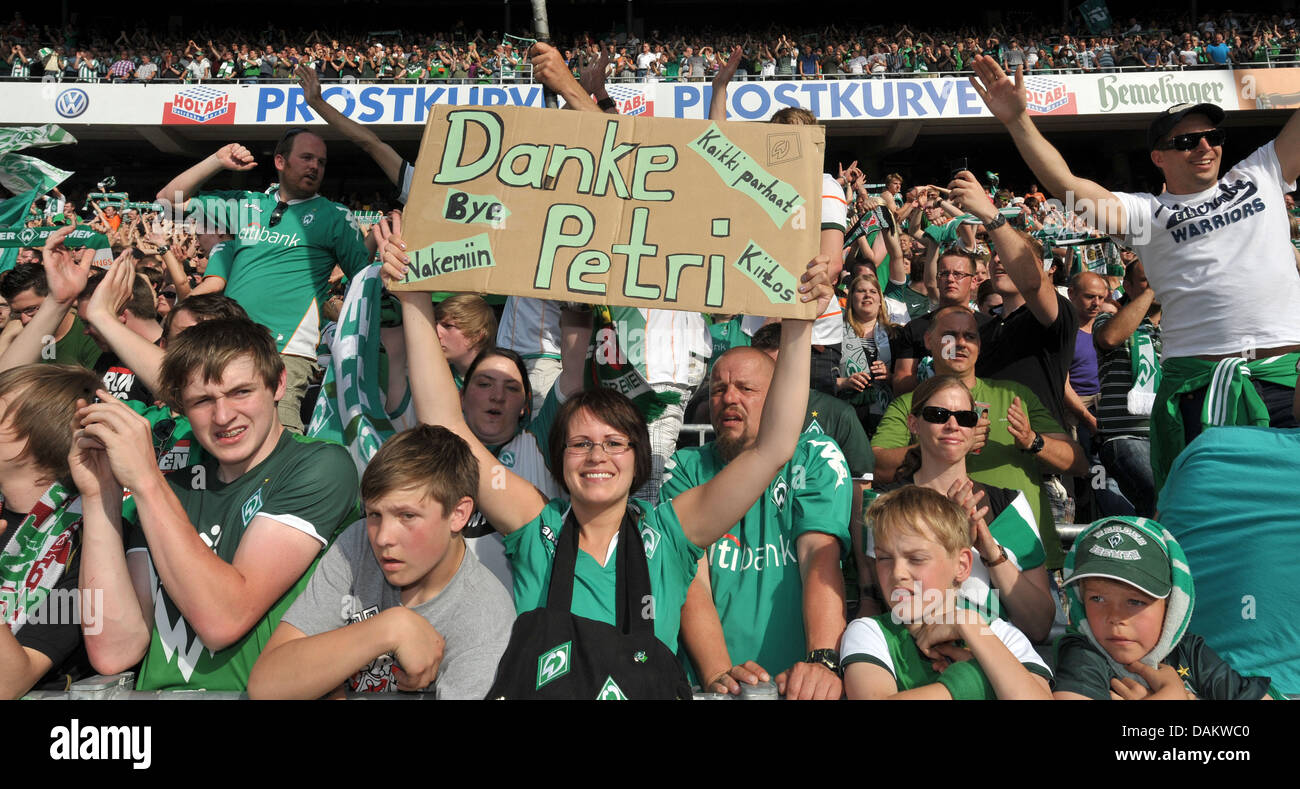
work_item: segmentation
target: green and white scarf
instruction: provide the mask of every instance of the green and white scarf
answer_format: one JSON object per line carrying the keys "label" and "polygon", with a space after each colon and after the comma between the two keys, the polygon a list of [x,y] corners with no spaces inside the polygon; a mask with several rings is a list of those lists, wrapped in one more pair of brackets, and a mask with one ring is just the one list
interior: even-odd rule
{"label": "green and white scarf", "polygon": [[1145,518],[1116,516],[1098,519],[1078,535],[1065,559],[1063,571],[1070,608],[1070,622],[1106,659],[1111,668],[1119,677],[1133,679],[1146,687],[1145,681],[1115,661],[1098,641],[1089,627],[1078,584],[1068,583],[1074,572],[1078,548],[1092,532],[1112,524],[1123,523],[1135,528],[1161,547],[1170,564],[1172,587],[1166,601],[1165,617],[1159,639],[1149,653],[1139,661],[1155,669],[1179,643],[1187,631],[1193,613],[1195,594],[1192,576],[1183,550],[1172,534],[1155,521]]}
{"label": "green and white scarf", "polygon": [[16,634],[26,622],[28,612],[40,606],[62,576],[71,558],[82,519],[81,498],[72,490],[56,482],[43,495],[0,552],[0,619]]}
{"label": "green and white scarf", "polygon": [[1127,395],[1127,409],[1130,414],[1138,416],[1149,416],[1152,411],[1161,378],[1160,362],[1157,356],[1151,334],[1143,331],[1140,326],[1129,339],[1129,346],[1133,385]]}
{"label": "green and white scarf", "polygon": [[367,268],[354,278],[348,289],[335,334],[329,343],[330,359],[320,359],[326,370],[321,390],[307,432],[308,436],[330,440],[344,445],[361,473],[383,443],[395,433],[384,406],[384,396],[379,386],[380,310],[382,292],[381,267],[376,265]]}
{"label": "green and white scarf", "polygon": [[[586,379],[589,386],[615,389],[632,400],[648,424],[658,418],[668,406],[680,402],[680,394],[673,392],[656,392],[646,380],[645,354],[648,353],[645,316],[638,308],[594,306],[592,310],[593,318],[593,332],[587,355]],[[627,337],[640,337],[642,347],[635,348],[632,357],[627,354]]]}

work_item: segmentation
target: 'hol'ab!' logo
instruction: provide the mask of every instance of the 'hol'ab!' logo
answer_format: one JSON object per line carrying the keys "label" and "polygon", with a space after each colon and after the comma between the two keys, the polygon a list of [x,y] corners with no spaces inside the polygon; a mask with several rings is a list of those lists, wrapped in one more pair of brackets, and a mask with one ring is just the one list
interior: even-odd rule
{"label": "'hol'ab!' logo", "polygon": [[544,686],[568,673],[571,667],[571,642],[566,642],[539,656],[536,689],[540,690]]}

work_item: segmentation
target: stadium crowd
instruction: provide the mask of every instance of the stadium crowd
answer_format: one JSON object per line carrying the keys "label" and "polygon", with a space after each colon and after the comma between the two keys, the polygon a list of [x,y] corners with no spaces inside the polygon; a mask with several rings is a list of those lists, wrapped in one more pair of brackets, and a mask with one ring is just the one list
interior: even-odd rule
{"label": "stadium crowd", "polygon": [[[736,78],[775,79],[851,78],[969,73],[975,56],[987,55],[1009,70],[1022,65],[1028,73],[1205,68],[1247,65],[1295,65],[1300,48],[1294,14],[1236,14],[1205,14],[1193,25],[1184,15],[1114,23],[1103,29],[1090,29],[1077,17],[1068,28],[1027,19],[987,28],[933,26],[915,30],[880,26],[772,27],[760,35],[706,27],[652,32],[643,38],[623,32],[607,35],[584,33],[558,44],[574,73],[603,56],[608,79],[620,81],[701,80],[714,76],[737,44],[745,53]],[[272,30],[200,29],[186,39],[155,32],[143,25],[111,38],[73,23],[62,29],[29,25],[18,11],[0,35],[0,51],[8,65],[8,79],[40,79],[49,74],[59,81],[126,82],[289,81],[299,63],[315,69],[323,81],[449,82],[508,81],[527,78],[526,39],[457,26],[441,32],[390,31],[359,36],[354,30]]]}
{"label": "stadium crowd", "polygon": [[[11,697],[90,674],[136,670],[139,690],[199,688],[303,699],[376,690],[426,690],[442,698],[636,698],[726,694],[771,681],[785,698],[1255,699],[1300,693],[1297,625],[1270,603],[1242,625],[1240,573],[1261,600],[1288,600],[1281,557],[1296,547],[1287,496],[1300,462],[1296,416],[1300,283],[1292,192],[1300,172],[1300,121],[1293,117],[1274,140],[1222,173],[1222,109],[1181,104],[1151,119],[1148,148],[1167,185],[1164,195],[1115,193],[1078,177],[1027,117],[1022,77],[983,53],[971,61],[976,89],[1041,182],[1013,190],[958,165],[947,184],[908,184],[896,173],[874,187],[853,161],[822,178],[820,252],[800,279],[799,299],[820,305],[812,321],[574,305],[510,296],[498,310],[478,295],[386,291],[409,267],[399,210],[368,226],[320,193],[327,151],[320,136],[290,129],[274,149],[278,183],[265,191],[205,191],[209,179],[257,165],[250,150],[231,142],[160,187],[156,200],[185,208],[185,220],[95,201],[84,219],[70,201],[27,224],[56,228],[0,275],[0,483],[4,522],[0,692]],[[405,204],[414,168],[369,130],[326,108],[315,69],[296,71],[310,106],[373,158]],[[600,84],[578,84],[559,50],[536,44],[529,65],[575,111],[611,111]],[[81,589],[96,593],[94,621],[52,623],[40,616],[51,593]],[[105,236],[114,261],[101,268],[68,235],[82,223]],[[739,41],[714,76],[714,120],[745,54]],[[678,441],[683,422],[710,421],[715,440],[697,448]],[[1113,209],[1075,217],[1048,197],[1078,196]],[[1091,521],[1064,550],[1056,525]],[[773,123],[813,124],[812,113],[789,107]],[[1207,478],[1232,485],[1233,501],[1207,492]]]}

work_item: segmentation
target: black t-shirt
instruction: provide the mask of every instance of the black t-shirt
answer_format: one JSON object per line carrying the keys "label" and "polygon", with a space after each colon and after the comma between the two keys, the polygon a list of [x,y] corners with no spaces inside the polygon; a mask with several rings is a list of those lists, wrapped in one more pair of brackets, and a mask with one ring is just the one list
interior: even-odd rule
{"label": "black t-shirt", "polygon": [[[1200,636],[1188,632],[1178,644],[1162,662],[1176,669],[1184,681],[1184,686],[1202,700],[1260,700],[1268,690],[1271,681],[1265,677],[1243,677],[1213,651]],[[1110,680],[1117,677],[1105,656],[1080,633],[1067,633],[1058,640],[1056,646],[1056,672],[1052,682],[1053,690],[1078,694],[1094,700],[1110,700]]]}
{"label": "black t-shirt", "polygon": [[[911,320],[897,333],[891,342],[891,350],[894,359],[905,358],[920,359],[930,355],[924,344],[924,336],[931,324],[937,309]],[[983,313],[975,311],[974,316],[982,338],[984,337],[985,327],[994,319]],[[981,348],[980,358],[981,362],[984,354]]]}
{"label": "black t-shirt", "polygon": [[94,372],[100,376],[105,389],[120,400],[135,400],[148,404],[154,403],[156,397],[144,385],[139,376],[127,367],[112,350],[102,352],[94,368]]}
{"label": "black t-shirt", "polygon": [[[33,619],[40,618],[39,622],[29,621],[14,635],[19,645],[39,652],[51,659],[52,667],[34,686],[35,689],[64,689],[72,682],[95,673],[86,654],[80,625],[76,621],[53,623],[48,622],[56,613],[61,614],[70,609],[47,598],[50,605],[42,604],[39,611],[29,612]],[[64,572],[53,588],[65,594],[77,593],[79,577],[80,551],[80,534],[77,535]],[[0,512],[0,548],[6,545],[26,515],[4,507]]]}
{"label": "black t-shirt", "polygon": [[981,345],[976,372],[979,378],[1011,380],[1023,384],[1032,390],[1059,424],[1066,425],[1064,387],[1073,358],[1078,322],[1071,302],[1057,293],[1058,316],[1050,326],[1043,327],[1025,304],[1009,315],[987,321],[980,327]]}

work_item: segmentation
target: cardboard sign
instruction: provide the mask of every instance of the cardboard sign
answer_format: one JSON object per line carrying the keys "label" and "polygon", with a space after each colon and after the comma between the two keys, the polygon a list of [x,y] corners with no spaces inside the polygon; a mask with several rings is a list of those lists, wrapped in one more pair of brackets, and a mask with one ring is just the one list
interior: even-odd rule
{"label": "cardboard sign", "polygon": [[456,108],[439,106],[427,124],[403,221],[403,232],[412,263],[406,280],[393,289],[479,292],[614,305],[782,317],[815,317],[815,305],[799,302],[799,277],[819,250],[824,129],[814,126],[707,122],[527,108]]}

